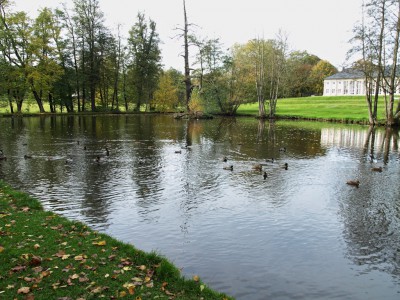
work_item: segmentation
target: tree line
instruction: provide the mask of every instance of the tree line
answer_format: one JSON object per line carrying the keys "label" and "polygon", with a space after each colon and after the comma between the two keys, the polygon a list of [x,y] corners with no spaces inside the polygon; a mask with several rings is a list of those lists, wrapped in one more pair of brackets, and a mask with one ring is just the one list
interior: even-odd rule
{"label": "tree line", "polygon": [[98,0],[74,0],[72,9],[65,6],[54,9],[45,8],[38,11],[37,17],[32,18],[23,11],[12,11],[11,1],[0,0],[0,104],[7,106],[11,113],[20,113],[26,99],[34,99],[40,112],[49,112],[120,111],[201,111],[235,114],[240,104],[259,101],[259,117],[274,117],[277,98],[319,95],[323,93],[323,79],[337,71],[330,63],[304,51],[289,51],[286,35],[280,31],[274,39],[255,38],[243,44],[236,44],[226,50],[218,38],[209,39],[194,32],[187,18],[185,2],[183,0],[184,20],[183,28],[178,28],[178,38],[183,41],[184,73],[175,69],[163,70],[160,45],[161,41],[154,21],[139,11],[126,39],[122,37],[120,25],[114,32],[105,26],[105,19]]}

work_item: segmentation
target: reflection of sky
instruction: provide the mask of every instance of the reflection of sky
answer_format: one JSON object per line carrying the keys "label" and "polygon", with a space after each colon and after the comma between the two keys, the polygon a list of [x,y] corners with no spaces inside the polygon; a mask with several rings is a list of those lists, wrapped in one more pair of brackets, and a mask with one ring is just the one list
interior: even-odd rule
{"label": "reflection of sky", "polygon": [[[10,141],[3,149],[8,153],[14,146],[17,150],[0,169],[7,181],[30,191],[42,200],[46,208],[86,222],[92,227],[105,232],[147,251],[155,250],[168,257],[189,276],[197,274],[213,287],[242,299],[330,299],[396,299],[400,290],[397,261],[399,240],[399,191],[393,188],[399,182],[398,161],[389,159],[382,173],[371,173],[370,166],[381,163],[380,155],[376,155],[377,163],[366,160],[364,147],[367,130],[362,127],[335,126],[331,129],[324,124],[324,129],[309,129],[276,125],[260,129],[257,121],[231,122],[207,121],[188,128],[185,122],[176,122],[164,117],[155,124],[148,119],[139,120],[133,117],[124,119],[99,120],[84,119],[88,124],[70,131],[67,137],[46,127],[45,133],[37,134],[34,126],[27,126],[23,140],[30,143],[22,146],[20,138],[0,132],[0,141]],[[272,157],[278,160],[273,163],[265,163],[264,170],[269,174],[266,180],[252,166]],[[353,188],[344,183],[350,179],[361,179],[360,188]],[[16,159],[28,151],[35,157],[31,160]],[[375,141],[380,144],[384,140],[378,130]],[[100,164],[94,161],[95,155],[103,155]],[[234,165],[234,171],[223,170],[223,166]],[[106,145],[110,150],[110,157],[103,156]],[[288,147],[286,153],[276,150],[282,146]],[[391,156],[398,156],[398,152],[391,147]],[[281,168],[286,161],[289,165],[288,171]],[[192,142],[189,148],[184,147],[188,139]],[[223,155],[228,157],[227,164],[222,161]],[[7,123],[3,121],[0,128],[6,128]],[[65,164],[65,158],[71,159],[71,163]],[[373,254],[378,259],[369,259]]]}

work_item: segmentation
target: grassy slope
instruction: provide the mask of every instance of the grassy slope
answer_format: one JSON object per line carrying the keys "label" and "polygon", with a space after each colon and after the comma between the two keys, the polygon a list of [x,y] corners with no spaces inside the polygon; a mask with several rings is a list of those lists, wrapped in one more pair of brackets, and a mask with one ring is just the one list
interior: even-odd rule
{"label": "grassy slope", "polygon": [[[309,97],[297,98],[279,99],[277,106],[277,115],[283,117],[295,117],[316,119],[368,121],[368,110],[367,105],[363,96],[342,97],[324,97]],[[241,106],[238,111],[238,114],[249,114],[256,115],[258,112],[258,103],[246,104]],[[379,105],[379,119],[384,120],[384,100],[381,98]]]}
{"label": "grassy slope", "polygon": [[145,253],[110,237],[91,230],[81,222],[72,222],[61,216],[43,210],[39,202],[25,194],[14,191],[0,181],[0,299],[61,299],[65,300],[76,299],[96,299],[100,298],[111,299],[123,298],[132,299],[229,299],[225,295],[209,290],[196,276],[191,280],[184,279],[177,268],[164,258],[154,253]]}

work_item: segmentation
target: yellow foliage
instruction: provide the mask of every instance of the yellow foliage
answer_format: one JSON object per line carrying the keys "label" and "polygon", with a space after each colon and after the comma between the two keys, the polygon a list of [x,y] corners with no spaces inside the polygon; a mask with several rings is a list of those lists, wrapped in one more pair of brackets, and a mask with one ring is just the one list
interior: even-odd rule
{"label": "yellow foliage", "polygon": [[172,111],[178,103],[178,91],[174,84],[173,80],[167,72],[166,74],[161,75],[159,82],[158,87],[154,94],[153,103],[157,108],[157,110],[163,112]]}

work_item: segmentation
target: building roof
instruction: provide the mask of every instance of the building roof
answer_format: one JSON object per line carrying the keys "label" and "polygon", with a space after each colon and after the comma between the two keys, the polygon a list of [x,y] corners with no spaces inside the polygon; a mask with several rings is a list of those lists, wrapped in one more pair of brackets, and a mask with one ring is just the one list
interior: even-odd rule
{"label": "building roof", "polygon": [[325,80],[329,80],[346,79],[356,79],[363,78],[364,76],[364,74],[360,71],[353,69],[345,69],[341,71],[326,78],[325,79]]}

